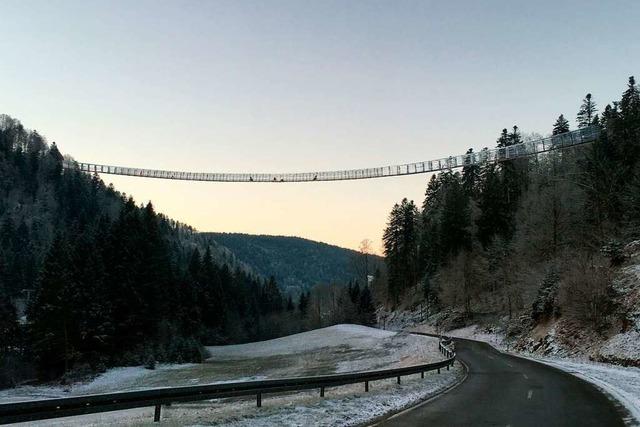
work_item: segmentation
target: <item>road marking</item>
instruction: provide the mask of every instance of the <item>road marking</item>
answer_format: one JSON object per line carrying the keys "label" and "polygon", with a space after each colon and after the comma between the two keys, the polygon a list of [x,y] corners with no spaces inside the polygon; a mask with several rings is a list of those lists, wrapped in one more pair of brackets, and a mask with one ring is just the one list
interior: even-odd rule
{"label": "road marking", "polygon": [[396,413],[387,418],[383,418],[378,422],[372,425],[372,427],[376,427],[379,426],[388,420],[390,420],[401,416],[411,411],[415,410],[448,393],[453,390],[466,381],[469,375],[469,368],[467,364],[461,360],[459,362],[461,363],[464,369],[464,376],[461,380],[439,392],[430,398],[421,402],[416,405]]}
{"label": "road marking", "polygon": [[531,399],[533,394],[533,390],[528,390],[527,399]]}
{"label": "road marking", "polygon": [[513,365],[507,362],[506,363],[508,366],[513,368]]}
{"label": "road marking", "polygon": [[524,379],[527,380],[528,380],[528,376],[525,374],[523,374]]}
{"label": "road marking", "polygon": [[490,355],[489,355],[486,356],[492,360],[496,359],[492,356]]}

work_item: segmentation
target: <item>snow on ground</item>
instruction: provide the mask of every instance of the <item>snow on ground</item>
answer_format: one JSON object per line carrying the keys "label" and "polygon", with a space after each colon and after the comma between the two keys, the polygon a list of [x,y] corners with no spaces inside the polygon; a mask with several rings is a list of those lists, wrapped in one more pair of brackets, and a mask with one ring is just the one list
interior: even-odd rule
{"label": "snow on ground", "polygon": [[[263,342],[229,346],[208,347],[211,357],[203,364],[161,366],[155,372],[140,368],[119,368],[111,370],[86,384],[76,384],[66,392],[60,387],[24,387],[0,392],[0,402],[135,389],[143,387],[177,385],[286,377],[398,367],[441,360],[437,339],[405,333],[399,333],[353,325],[339,325]],[[463,368],[457,364],[452,370],[425,374],[424,381],[417,375],[403,378],[402,385],[397,385],[393,379],[370,383],[370,393],[364,393],[363,383],[327,389],[325,398],[320,398],[317,390],[306,392],[263,396],[263,408],[257,408],[253,398],[224,399],[173,405],[163,409],[163,423],[167,425],[229,425],[236,426],[259,425],[269,426],[292,425],[356,425],[365,423],[390,412],[397,411],[429,397],[457,382],[463,376]],[[152,408],[139,408],[125,411],[81,416],[29,424],[64,426],[111,425],[152,425]]]}
{"label": "snow on ground", "polygon": [[87,382],[68,385],[53,385],[23,386],[10,389],[0,390],[0,403],[5,403],[17,401],[64,397],[120,391],[131,391],[146,388],[143,384],[152,381],[153,377],[165,375],[172,371],[190,369],[196,364],[159,364],[154,371],[141,367],[125,367],[113,368]]}
{"label": "snow on ground", "polygon": [[599,351],[600,355],[610,360],[637,360],[640,356],[640,331],[631,330],[627,332],[615,335],[603,344]]}
{"label": "snow on ground", "polygon": [[[318,390],[289,394],[263,395],[262,408],[256,408],[255,399],[250,398],[213,400],[180,404],[174,404],[170,407],[162,407],[162,426],[221,426],[242,427],[321,426],[351,426],[366,425],[387,414],[399,411],[431,397],[453,385],[464,377],[464,368],[457,363],[450,371],[443,370],[439,375],[436,371],[425,373],[424,380],[417,375],[402,378],[402,385],[397,385],[394,379],[376,381],[370,383],[370,392],[365,394],[363,384],[355,384],[326,389],[324,398],[319,397]],[[20,426],[51,426],[55,427],[68,426],[153,426],[153,408],[140,408],[110,413],[95,414],[16,425]]]}
{"label": "snow on ground", "polygon": [[445,333],[448,336],[460,338],[468,338],[480,341],[488,342],[493,346],[500,349],[504,349],[504,338],[501,334],[484,331],[477,326],[479,325],[472,325],[467,327],[449,331]]}
{"label": "snow on ground", "polygon": [[361,348],[380,345],[380,340],[392,337],[397,333],[359,325],[347,324],[342,324],[292,335],[270,340],[236,345],[214,346],[206,347],[211,359],[224,358],[250,358],[280,355],[287,355],[306,352],[328,347],[334,347],[347,344],[352,347]]}

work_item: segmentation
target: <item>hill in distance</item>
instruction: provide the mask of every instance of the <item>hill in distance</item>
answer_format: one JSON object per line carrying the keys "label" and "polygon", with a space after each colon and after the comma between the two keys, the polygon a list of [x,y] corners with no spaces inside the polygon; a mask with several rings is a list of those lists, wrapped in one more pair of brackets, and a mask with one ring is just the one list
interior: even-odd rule
{"label": "hill in distance", "polygon": [[[267,277],[273,275],[284,291],[294,293],[306,290],[319,283],[346,283],[357,278],[356,268],[354,262],[359,252],[348,249],[324,243],[298,237],[244,234],[240,233],[203,233],[231,251],[240,262],[249,266],[253,271],[262,276]],[[378,262],[382,258],[372,255],[373,262]]]}

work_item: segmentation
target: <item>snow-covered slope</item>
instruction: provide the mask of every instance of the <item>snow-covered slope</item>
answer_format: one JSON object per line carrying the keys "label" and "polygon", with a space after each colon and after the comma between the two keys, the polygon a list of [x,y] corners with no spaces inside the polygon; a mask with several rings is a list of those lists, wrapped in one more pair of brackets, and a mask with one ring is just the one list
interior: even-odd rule
{"label": "snow-covered slope", "polygon": [[[154,386],[164,386],[285,377],[396,367],[441,360],[437,339],[405,333],[398,333],[355,325],[338,325],[330,327],[267,341],[240,345],[209,347],[210,357],[204,364],[164,366],[151,372],[142,368],[120,368],[111,370],[86,384],[76,384],[65,390],[60,387],[23,387],[0,393],[0,402],[144,388]],[[239,426],[324,425],[328,426],[361,424],[392,411],[396,411],[428,397],[452,385],[462,377],[464,369],[456,364],[454,369],[440,373],[428,372],[422,380],[419,375],[403,378],[402,385],[397,385],[393,379],[372,382],[370,393],[364,393],[362,384],[350,385],[328,389],[324,399],[319,398],[318,391],[263,396],[263,408],[256,408],[253,399],[229,399],[173,405],[162,411],[169,425],[235,425]],[[150,409],[145,408],[47,421],[37,425],[153,425]]]}

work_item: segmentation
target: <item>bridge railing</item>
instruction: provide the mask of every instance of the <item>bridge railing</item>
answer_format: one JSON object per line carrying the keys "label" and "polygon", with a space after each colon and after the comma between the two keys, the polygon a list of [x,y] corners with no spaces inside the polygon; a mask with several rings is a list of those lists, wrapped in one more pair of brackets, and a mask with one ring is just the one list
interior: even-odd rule
{"label": "bridge railing", "polygon": [[68,169],[77,169],[89,173],[100,173],[140,177],[183,180],[229,182],[301,182],[367,179],[434,172],[462,167],[467,165],[505,161],[578,145],[594,141],[599,135],[600,130],[597,126],[593,126],[537,140],[524,142],[507,147],[484,149],[478,152],[459,155],[439,159],[420,162],[371,168],[316,172],[288,173],[209,173],[147,169],[78,162],[68,159],[64,161],[64,167]]}
{"label": "bridge railing", "polygon": [[161,388],[138,391],[101,394],[0,404],[0,424],[4,424],[114,411],[143,407],[154,407],[154,421],[160,421],[162,405],[180,402],[188,402],[240,396],[255,396],[257,406],[261,407],[263,394],[320,389],[320,397],[324,396],[326,388],[350,384],[363,383],[365,392],[369,392],[369,382],[396,377],[399,385],[403,376],[418,374],[423,378],[425,372],[445,369],[449,370],[456,358],[452,345],[446,341],[439,341],[439,349],[446,359],[438,362],[398,368],[338,374],[217,384]]}

